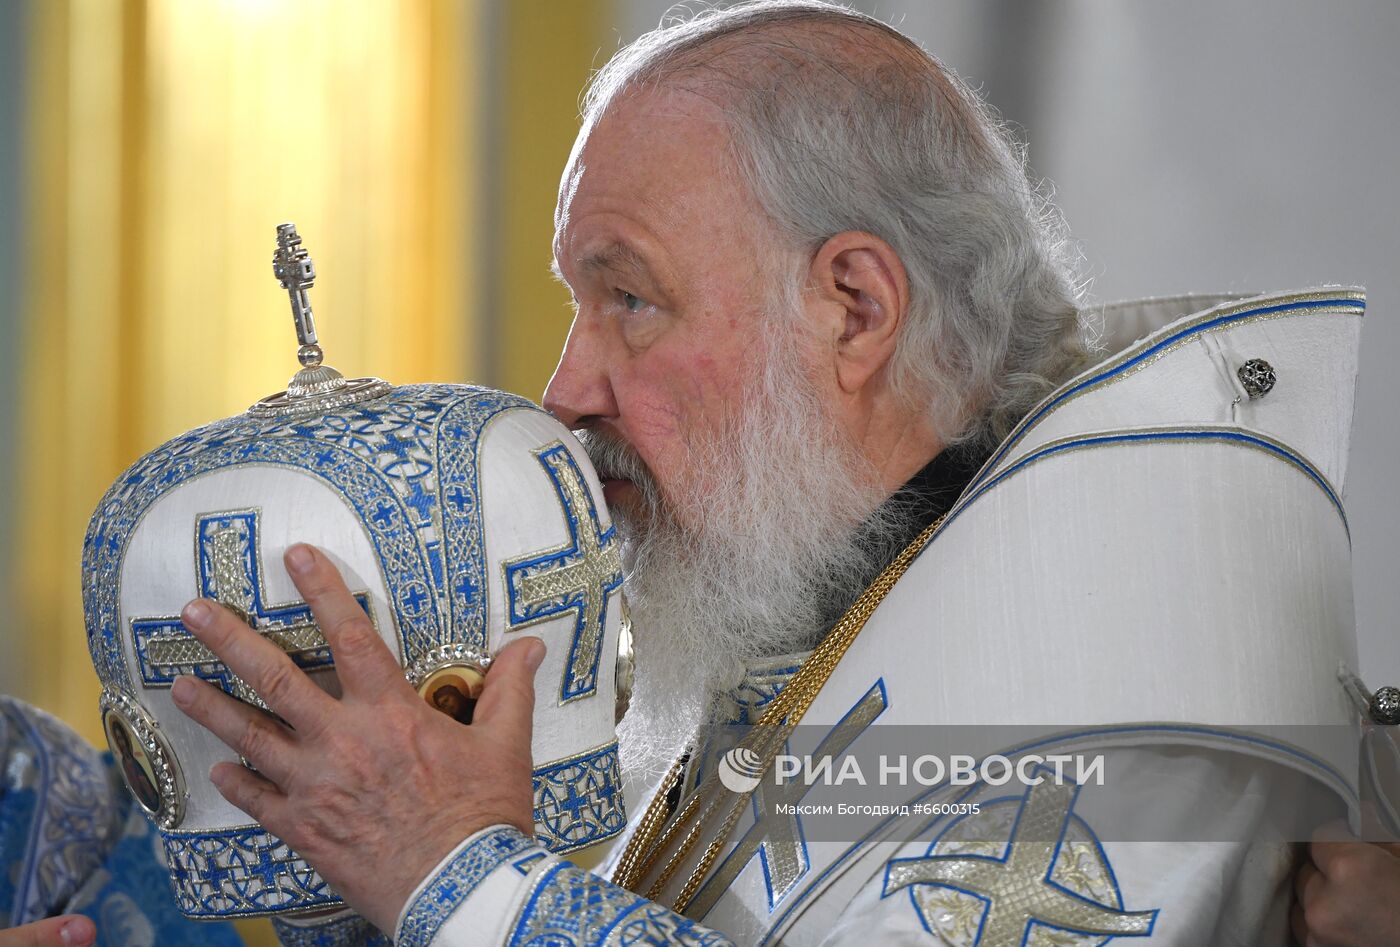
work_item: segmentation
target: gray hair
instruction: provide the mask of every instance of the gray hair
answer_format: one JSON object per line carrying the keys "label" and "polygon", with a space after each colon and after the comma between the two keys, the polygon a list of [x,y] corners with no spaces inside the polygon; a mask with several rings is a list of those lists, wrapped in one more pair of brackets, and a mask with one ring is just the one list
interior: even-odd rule
{"label": "gray hair", "polygon": [[891,244],[909,274],[909,313],[889,369],[892,388],[915,404],[927,405],[929,419],[946,440],[985,445],[999,440],[1047,393],[1081,366],[1092,343],[1091,326],[1079,307],[1074,254],[1062,219],[1042,190],[1028,178],[1025,153],[977,95],[911,39],[873,18],[822,0],[749,0],[727,8],[711,8],[668,20],[615,55],[595,76],[584,98],[584,121],[595,121],[622,92],[677,82],[719,104],[729,127],[732,159],[743,181],[792,250],[814,252],[835,233],[868,231]]}

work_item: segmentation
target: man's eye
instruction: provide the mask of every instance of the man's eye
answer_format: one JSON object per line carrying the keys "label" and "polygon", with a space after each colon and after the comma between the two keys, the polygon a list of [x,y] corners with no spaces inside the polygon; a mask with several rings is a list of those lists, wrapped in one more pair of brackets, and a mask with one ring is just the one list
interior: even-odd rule
{"label": "man's eye", "polygon": [[623,291],[621,295],[625,307],[629,312],[636,313],[642,310],[646,304],[641,298],[629,292]]}

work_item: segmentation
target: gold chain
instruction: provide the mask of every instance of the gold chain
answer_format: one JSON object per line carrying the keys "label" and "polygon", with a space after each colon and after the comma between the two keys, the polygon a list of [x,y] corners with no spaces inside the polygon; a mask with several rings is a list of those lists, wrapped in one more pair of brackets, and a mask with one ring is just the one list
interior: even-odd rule
{"label": "gold chain", "polygon": [[[790,730],[798,724],[872,614],[946,520],[946,513],[921,532],[879,575],[850,608],[765,709],[756,726],[759,754],[765,773]],[[684,829],[688,828],[647,893],[647,897],[656,901],[688,856],[723,798],[714,792],[718,782],[714,774],[707,778],[668,824],[665,801],[683,777],[686,757],[682,755],[667,772],[618,862],[613,882],[634,892]],[[707,847],[677,897],[674,910],[683,912],[701,887],[753,793],[737,793],[718,833]],[[711,800],[697,816],[703,798]]]}

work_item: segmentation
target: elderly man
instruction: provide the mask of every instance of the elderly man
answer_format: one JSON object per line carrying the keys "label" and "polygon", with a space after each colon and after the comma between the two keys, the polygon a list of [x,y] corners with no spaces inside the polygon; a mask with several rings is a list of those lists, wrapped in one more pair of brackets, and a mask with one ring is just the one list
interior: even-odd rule
{"label": "elderly man", "polygon": [[[1238,840],[1154,848],[1117,877],[1090,832],[1078,883],[1053,877],[1055,852],[1028,888],[1004,903],[929,869],[929,842],[827,858],[796,834],[779,839],[765,809],[744,834],[704,818],[693,734],[705,722],[799,719],[828,728],[897,714],[880,684],[839,709],[817,698],[870,611],[972,479],[994,446],[1053,388],[1088,363],[1090,346],[1058,220],[1028,181],[1019,154],[973,96],[909,39],[875,21],[826,4],[761,2],[654,33],[619,53],[596,78],[560,188],[554,260],[578,313],[544,404],[584,439],[626,539],[637,657],[637,688],[621,734],[630,794],[645,806],[608,880],[557,860],[531,841],[529,722],[541,643],[523,639],[499,654],[467,729],[419,701],[325,556],[304,545],[288,551],[287,566],[334,649],[344,694],[337,701],[308,683],[284,655],[214,603],[196,600],[183,613],[187,626],[256,689],[289,728],[190,677],[176,682],[174,701],[241,752],[257,771],[222,764],[210,774],[222,793],[304,854],[366,919],[409,944],[795,943],[922,942],[1003,944],[1054,935],[1076,943],[1129,935],[1175,944],[1281,942],[1288,928],[1289,850]],[[1230,780],[1245,801],[1294,786],[1266,767],[1241,771],[1211,754],[1177,758],[1137,748],[1114,756],[1113,773],[1145,794],[1163,780]],[[1069,832],[1075,801],[1047,790],[1017,803]],[[1328,855],[1305,903],[1336,899],[1337,862]],[[702,863],[663,859],[672,818]],[[925,647],[886,655],[886,664],[931,663]],[[1028,871],[1006,843],[1006,870]]]}

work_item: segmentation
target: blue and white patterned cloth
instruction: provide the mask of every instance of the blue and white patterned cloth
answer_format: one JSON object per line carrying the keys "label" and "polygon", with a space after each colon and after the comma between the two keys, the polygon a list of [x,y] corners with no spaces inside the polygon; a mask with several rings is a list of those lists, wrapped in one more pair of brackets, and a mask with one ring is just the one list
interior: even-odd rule
{"label": "blue and white patterned cloth", "polygon": [[110,754],[97,751],[57,718],[10,697],[0,696],[0,928],[17,926],[60,914],[85,914],[97,924],[99,947],[147,947],[151,945],[237,945],[243,942],[230,924],[187,921],[176,909],[158,835],[121,784]]}

